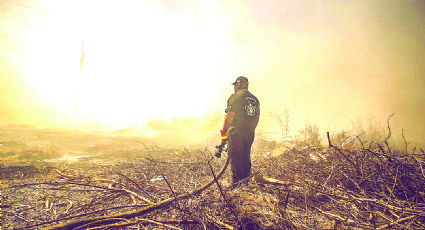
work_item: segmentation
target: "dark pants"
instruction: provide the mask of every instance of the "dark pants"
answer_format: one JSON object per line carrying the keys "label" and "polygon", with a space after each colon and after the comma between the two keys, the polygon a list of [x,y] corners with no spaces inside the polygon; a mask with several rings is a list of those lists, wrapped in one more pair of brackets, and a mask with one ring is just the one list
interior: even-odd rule
{"label": "dark pants", "polygon": [[239,181],[244,179],[250,176],[251,168],[251,158],[250,156],[251,148],[254,138],[256,132],[249,131],[249,132],[240,130],[237,134],[229,135],[228,144],[231,167],[232,173],[232,177],[233,183],[239,182]]}

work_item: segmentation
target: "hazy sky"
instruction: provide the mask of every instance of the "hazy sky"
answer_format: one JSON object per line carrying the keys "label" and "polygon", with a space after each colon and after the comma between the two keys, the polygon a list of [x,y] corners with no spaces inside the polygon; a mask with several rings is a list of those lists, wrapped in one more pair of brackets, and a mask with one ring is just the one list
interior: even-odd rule
{"label": "hazy sky", "polygon": [[[70,123],[74,118],[77,90],[80,84],[79,108],[76,120],[94,120],[106,123],[142,124],[148,117],[165,118],[172,116],[199,115],[208,110],[224,112],[227,98],[233,91],[231,83],[238,75],[244,75],[250,79],[250,90],[260,98],[264,128],[269,126],[266,121],[268,112],[286,109],[291,110],[293,127],[302,127],[305,119],[318,124],[324,130],[333,131],[347,127],[353,120],[373,114],[384,123],[389,115],[396,113],[392,120],[395,129],[403,128],[407,137],[423,141],[425,136],[425,64],[425,2],[420,0],[353,1],[349,0],[299,1],[286,0],[274,1],[218,1],[124,0],[120,1],[58,0],[0,0],[0,124],[25,123],[44,125],[60,122]],[[83,41],[85,46],[84,69],[79,83],[80,56]]]}

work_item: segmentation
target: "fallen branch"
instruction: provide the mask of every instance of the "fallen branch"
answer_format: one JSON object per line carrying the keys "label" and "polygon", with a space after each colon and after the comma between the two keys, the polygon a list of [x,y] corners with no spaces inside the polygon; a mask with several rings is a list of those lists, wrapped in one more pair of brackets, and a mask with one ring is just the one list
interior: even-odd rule
{"label": "fallen branch", "polygon": [[241,221],[239,217],[235,212],[233,207],[229,203],[220,185],[216,176],[215,175],[213,168],[210,163],[208,160],[208,163],[215,182],[217,185],[221,194],[226,205],[230,210],[230,211],[235,217],[242,228],[242,229],[246,230],[246,228],[244,224]]}
{"label": "fallen branch", "polygon": [[268,184],[275,185],[288,186],[292,185],[292,183],[284,182],[273,178],[265,177],[261,175],[257,175],[253,177],[255,181],[256,182],[260,184]]}
{"label": "fallen branch", "polygon": [[398,224],[400,224],[412,219],[419,217],[415,215],[411,215],[413,216],[404,217],[406,218],[401,218],[394,222],[387,224],[384,225],[376,229],[377,230],[381,230],[390,228]]}
{"label": "fallen branch", "polygon": [[125,208],[131,208],[146,207],[146,205],[128,205],[124,206],[112,207],[110,208],[102,209],[94,211],[81,214],[72,216],[70,216],[58,219],[32,225],[23,227],[21,228],[15,228],[15,230],[31,229],[35,227],[43,225],[56,223],[60,221],[67,220],[75,218],[78,218],[86,216],[91,215],[98,213],[104,212],[108,210],[122,209]]}
{"label": "fallen branch", "polygon": [[110,219],[105,219],[93,222],[88,223],[77,227],[72,229],[75,230],[86,229],[92,225],[98,225],[99,223],[106,222],[110,220],[113,220],[117,222],[120,221],[127,221],[127,219],[119,218],[112,218]]}
{"label": "fallen branch", "polygon": [[[166,206],[170,204],[177,199],[185,199],[193,195],[199,194],[207,188],[211,186],[215,181],[215,179],[213,179],[208,182],[200,187],[194,190],[193,192],[189,193],[182,194],[176,197],[170,198],[159,202],[135,211],[130,211],[109,216],[104,216],[82,219],[73,221],[43,228],[45,230],[60,230],[58,229],[68,230],[73,229],[79,226],[96,221],[105,220],[102,224],[110,224],[118,222],[116,218],[121,218],[128,219],[143,215],[145,214]],[[218,174],[216,178],[220,178],[224,173],[229,163],[230,158],[228,157],[223,167]]]}
{"label": "fallen branch", "polygon": [[208,215],[207,216],[210,221],[212,221],[218,225],[222,226],[229,230],[233,230],[234,228],[231,226],[223,222],[219,221]]}
{"label": "fallen branch", "polygon": [[[188,220],[181,220],[183,221],[177,220],[170,220],[156,221],[145,219],[137,219],[133,221],[129,221],[125,223],[106,225],[107,229],[122,229],[122,228],[138,224],[143,224],[154,223],[163,226],[171,228],[175,228],[176,227],[172,226],[168,224],[180,224],[180,225],[184,224],[188,225],[189,224],[198,224],[197,222]],[[88,230],[101,230],[105,229],[105,226],[99,226],[87,229]]]}
{"label": "fallen branch", "polygon": [[91,177],[87,175],[80,175],[74,176],[65,174],[61,172],[57,169],[56,168],[56,172],[60,175],[65,178],[77,180],[88,179],[86,180],[91,179]]}

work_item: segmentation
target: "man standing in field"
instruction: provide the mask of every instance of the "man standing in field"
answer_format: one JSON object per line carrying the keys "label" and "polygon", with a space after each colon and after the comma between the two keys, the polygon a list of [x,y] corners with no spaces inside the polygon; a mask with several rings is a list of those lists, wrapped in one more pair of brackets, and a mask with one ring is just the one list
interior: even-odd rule
{"label": "man standing in field", "polygon": [[250,176],[251,170],[251,158],[250,156],[251,148],[255,135],[255,130],[259,121],[260,111],[260,104],[258,99],[253,94],[248,91],[248,79],[240,75],[233,84],[235,93],[230,96],[227,102],[227,107],[225,111],[224,123],[221,132],[221,136],[223,143],[227,140],[231,165],[233,183],[236,183]]}

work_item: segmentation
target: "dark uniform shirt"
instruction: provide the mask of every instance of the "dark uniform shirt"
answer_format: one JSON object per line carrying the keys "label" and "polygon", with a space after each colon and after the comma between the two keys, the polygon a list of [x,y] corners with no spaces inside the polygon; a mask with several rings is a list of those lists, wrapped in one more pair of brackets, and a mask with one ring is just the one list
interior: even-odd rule
{"label": "dark uniform shirt", "polygon": [[231,95],[228,100],[227,105],[225,112],[235,112],[235,116],[232,123],[231,127],[229,129],[228,134],[230,135],[239,133],[241,130],[245,132],[254,132],[256,127],[257,119],[257,115],[260,115],[260,104],[257,98],[251,93],[248,90],[242,89]]}

